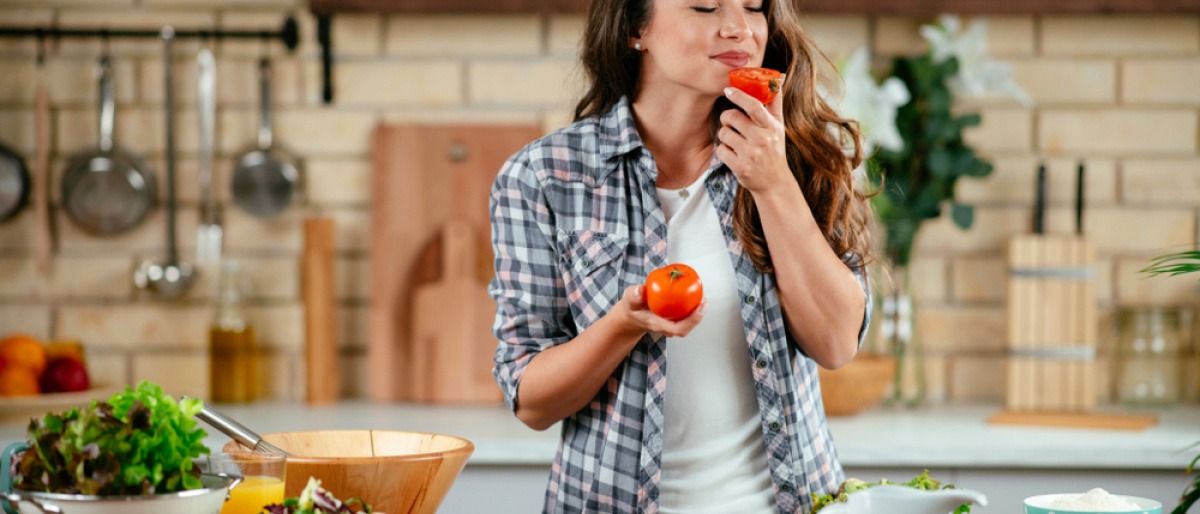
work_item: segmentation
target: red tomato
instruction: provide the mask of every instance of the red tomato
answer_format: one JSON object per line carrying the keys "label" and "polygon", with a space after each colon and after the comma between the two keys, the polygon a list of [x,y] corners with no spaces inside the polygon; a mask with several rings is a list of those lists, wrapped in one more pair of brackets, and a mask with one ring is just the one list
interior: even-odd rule
{"label": "red tomato", "polygon": [[766,68],[758,68],[745,67],[733,69],[729,73],[729,80],[731,86],[741,90],[752,96],[764,104],[770,103],[781,89],[781,72]]}
{"label": "red tomato", "polygon": [[703,297],[703,288],[699,277],[694,269],[687,265],[675,263],[654,270],[647,277],[644,289],[645,300],[650,310],[659,316],[674,321],[682,320],[692,314],[699,305]]}

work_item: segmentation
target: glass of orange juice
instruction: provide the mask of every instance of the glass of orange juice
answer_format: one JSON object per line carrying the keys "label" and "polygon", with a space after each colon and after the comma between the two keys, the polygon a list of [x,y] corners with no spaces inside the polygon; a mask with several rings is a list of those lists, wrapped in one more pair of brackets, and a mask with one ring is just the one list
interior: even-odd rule
{"label": "glass of orange juice", "polygon": [[221,514],[259,514],[264,511],[264,506],[276,503],[282,503],[284,496],[286,473],[286,455],[257,452],[228,452],[226,453],[213,453],[207,457],[208,473],[243,477],[242,481],[230,490],[229,497],[221,510]]}

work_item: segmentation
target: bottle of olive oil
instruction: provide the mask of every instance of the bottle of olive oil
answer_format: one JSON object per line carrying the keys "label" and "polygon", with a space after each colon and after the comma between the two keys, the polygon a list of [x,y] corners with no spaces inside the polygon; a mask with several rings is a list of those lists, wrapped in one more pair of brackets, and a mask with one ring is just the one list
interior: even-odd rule
{"label": "bottle of olive oil", "polygon": [[220,403],[241,403],[255,400],[258,388],[258,352],[253,327],[244,310],[241,283],[241,272],[238,260],[222,260],[221,272],[218,281],[218,293],[216,314],[210,329],[210,401]]}

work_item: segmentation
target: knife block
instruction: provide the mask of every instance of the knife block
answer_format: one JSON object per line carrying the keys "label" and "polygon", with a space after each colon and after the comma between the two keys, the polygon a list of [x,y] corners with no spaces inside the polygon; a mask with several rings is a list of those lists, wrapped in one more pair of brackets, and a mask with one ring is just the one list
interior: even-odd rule
{"label": "knife block", "polygon": [[1096,359],[1097,333],[1094,283],[1095,255],[1093,247],[1081,237],[1061,235],[1022,235],[1012,239],[1008,247],[1007,362],[1006,408],[1010,411],[1037,411],[1078,412],[1092,409],[1096,403]]}

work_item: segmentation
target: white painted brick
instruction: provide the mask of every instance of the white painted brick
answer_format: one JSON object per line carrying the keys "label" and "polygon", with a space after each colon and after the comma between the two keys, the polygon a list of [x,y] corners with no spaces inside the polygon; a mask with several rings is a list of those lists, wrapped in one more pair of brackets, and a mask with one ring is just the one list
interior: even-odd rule
{"label": "white painted brick", "polygon": [[[990,158],[994,168],[990,175],[981,179],[965,178],[956,182],[956,198],[961,202],[974,205],[980,203],[1006,203],[1019,202],[1031,206],[1034,196],[1037,168],[1039,161],[1047,165],[1047,200],[1050,205],[1066,206],[1073,205],[1076,185],[1076,170],[1079,160],[1059,157],[1041,159],[1031,155],[1014,155]],[[1086,158],[1085,162],[1085,201],[1087,206],[1111,204],[1115,202],[1117,185],[1116,160],[1109,158]]]}
{"label": "white painted brick", "polygon": [[564,57],[575,57],[579,55],[586,24],[586,17],[581,14],[570,14],[566,15],[549,15],[548,36],[548,54]]}
{"label": "white painted brick", "polygon": [[995,58],[1004,59],[1013,57],[1034,55],[1035,50],[1036,34],[1034,27],[1034,19],[1033,15],[993,16],[984,16],[988,24],[988,43],[989,55]]}
{"label": "white painted brick", "polygon": [[542,46],[543,23],[540,16],[533,14],[498,15],[476,14],[438,14],[428,15],[414,14],[388,17],[388,28],[386,34],[386,54],[406,57],[419,56],[451,56],[474,57],[493,55],[528,56],[540,53]]}
{"label": "white painted brick", "polygon": [[335,75],[335,101],[340,105],[375,104],[392,105],[410,105],[424,107],[439,107],[456,105],[462,102],[462,69],[458,63],[432,60],[399,62],[381,61],[353,61],[339,64]]}
{"label": "white painted brick", "polygon": [[34,153],[34,114],[32,108],[23,108],[6,109],[0,110],[0,116],[5,122],[0,124],[0,142],[20,154],[27,167],[32,166],[32,160]]}
{"label": "white painted brick", "polygon": [[314,109],[302,109],[300,110],[286,110],[278,113],[276,117],[276,137],[285,142],[298,153],[307,157],[313,157],[325,155],[344,156],[367,156],[370,151],[372,131],[376,123],[376,115],[371,112],[344,110]]}
{"label": "white painted brick", "polygon": [[494,108],[458,107],[446,109],[428,109],[414,108],[390,109],[383,112],[382,123],[453,124],[524,124],[537,123],[540,119],[538,110],[526,108]]}
{"label": "white painted brick", "polygon": [[259,347],[263,349],[290,351],[301,350],[304,346],[304,316],[302,303],[292,302],[283,305],[261,306],[251,306],[246,309],[247,315],[254,325],[256,341]]}
{"label": "white painted brick", "polygon": [[471,105],[517,105],[533,107],[559,107],[568,105],[581,95],[584,82],[582,71],[573,60],[561,59],[525,61],[504,61],[500,60],[472,61],[468,67],[468,97]]}
{"label": "white painted brick", "polygon": [[1015,80],[1032,98],[1037,105],[1075,104],[1086,104],[1093,103],[1110,104],[1115,102],[1116,94],[1116,64],[1115,60],[1095,59],[1044,58],[1012,61]]}
{"label": "white painted brick", "polygon": [[1128,60],[1123,63],[1121,71],[1122,95],[1125,102],[1132,103],[1177,104],[1200,105],[1200,60],[1194,57],[1175,59],[1148,59]]}
{"label": "white painted brick", "polygon": [[1093,16],[1045,16],[1042,21],[1042,52],[1047,55],[1120,55],[1197,54],[1200,50],[1200,19],[1196,16],[1111,16],[1097,15]]}
{"label": "white painted brick", "polygon": [[177,304],[158,302],[148,302],[116,306],[73,305],[60,307],[56,323],[55,333],[68,337],[80,337],[87,345],[98,349],[149,350],[173,349],[198,351],[206,349],[208,344],[208,329],[214,312],[210,307],[198,306],[182,306]]}
{"label": "white painted brick", "polygon": [[183,395],[203,398],[209,396],[209,364],[207,354],[198,352],[187,353],[155,354],[134,355],[131,373],[134,382],[151,381],[161,386],[166,394],[176,397]]}
{"label": "white painted brick", "polygon": [[1127,160],[1123,164],[1121,186],[1122,197],[1127,202],[1144,204],[1148,206],[1173,205],[1184,205],[1200,207],[1200,158],[1192,157],[1180,158],[1142,159]]}
{"label": "white painted brick", "polygon": [[338,334],[338,343],[343,352],[348,349],[365,350],[368,343],[368,330],[370,313],[368,308],[364,306],[357,306],[353,307],[340,307],[337,311],[339,329]]}
{"label": "white painted brick", "polygon": [[[945,303],[947,296],[947,286],[946,275],[947,261],[943,258],[926,255],[916,255],[910,262],[909,279],[914,300],[922,302]],[[898,270],[893,269],[888,271],[886,276],[880,272],[875,278],[879,281],[878,285],[882,288],[889,288],[891,281],[897,281],[903,278],[896,275]]]}
{"label": "white painted brick", "polygon": [[[218,117],[230,108],[249,109],[255,114],[253,124],[257,127],[257,117],[260,95],[258,59],[216,57],[216,75]],[[275,108],[286,105],[293,106],[300,102],[300,61],[285,58],[272,61],[272,104]],[[174,84],[173,96],[177,105],[192,110],[197,109],[197,68],[194,58],[173,62]],[[140,62],[141,69],[140,82],[141,102],[161,110],[165,92],[161,60],[147,59]]]}
{"label": "white painted brick", "polygon": [[339,56],[370,56],[379,55],[382,48],[382,17],[374,14],[341,14],[334,17],[331,30],[333,53]]}
{"label": "white painted brick", "polygon": [[[1119,252],[1132,250],[1141,251],[1160,249],[1167,250],[1194,244],[1195,230],[1195,219],[1194,212],[1188,209],[1154,209],[1101,207],[1089,211],[1085,226],[1085,234],[1093,243],[1099,251]],[[1073,215],[1068,209],[1051,212],[1049,223],[1066,225],[1053,218],[1057,217],[1063,221]]]}
{"label": "white painted brick", "polygon": [[1066,152],[1091,153],[1106,155],[1189,154],[1197,151],[1197,129],[1200,124],[1197,112],[1165,109],[1113,109],[1109,110],[1054,110],[1042,111],[1038,117],[1038,147],[1050,153]]}
{"label": "white painted brick", "polygon": [[44,276],[36,270],[32,259],[0,259],[0,298],[19,299],[86,299],[127,300],[132,299],[132,289],[126,285],[131,278],[132,261],[129,257],[75,256],[59,256],[52,259],[49,271]]}
{"label": "white painted brick", "polygon": [[916,255],[935,255],[947,251],[976,252],[983,251],[998,252],[1003,249],[1012,235],[1027,232],[1030,221],[1030,209],[1025,208],[995,207],[985,207],[975,206],[975,221],[970,229],[962,230],[947,215],[922,223],[915,244]]}
{"label": "white painted brick", "polygon": [[1005,344],[1006,322],[1005,310],[1002,306],[987,307],[967,306],[945,306],[921,305],[916,309],[917,319],[917,336],[921,338],[927,349],[935,351],[946,351],[950,350],[966,352],[995,351],[1003,349]]}
{"label": "white painted brick", "polygon": [[306,187],[308,200],[314,204],[365,207],[371,201],[372,187],[372,177],[371,162],[359,159],[313,159],[306,162]]}
{"label": "white painted brick", "polygon": [[832,60],[848,57],[852,52],[860,48],[869,48],[869,39],[870,23],[868,18],[860,16],[815,15],[806,17],[802,25],[819,49]]}
{"label": "white painted brick", "polygon": [[28,301],[12,303],[7,302],[0,304],[0,334],[18,333],[26,333],[43,340],[50,339],[52,332],[52,314],[53,308],[47,305],[38,305]]}
{"label": "white painted brick", "polygon": [[295,352],[270,352],[262,356],[260,374],[261,382],[260,398],[264,400],[290,401],[294,402],[303,400],[304,394],[303,358]]}
{"label": "white painted brick", "polygon": [[344,354],[340,357],[339,368],[340,390],[342,398],[368,398],[370,390],[369,378],[366,371],[370,355],[363,353],[356,353],[352,354]]}
{"label": "white painted brick", "polygon": [[1025,109],[1001,108],[986,108],[978,111],[982,119],[980,125],[965,129],[963,136],[966,143],[978,151],[997,152],[1030,151],[1033,139],[1033,112]]}
{"label": "white painted brick", "polygon": [[370,300],[371,291],[371,266],[369,257],[343,257],[338,258],[336,271],[338,298],[342,300],[349,300],[354,302]]}
{"label": "white painted brick", "polygon": [[[65,9],[58,11],[58,24],[64,27],[91,27],[134,28],[172,26],[177,30],[210,30],[216,26],[216,13],[199,9],[191,10],[181,10],[151,9],[139,6],[131,9],[113,9],[110,2],[104,2],[106,9],[83,7],[76,9]],[[159,38],[112,38],[110,44],[113,53],[117,55],[131,54],[161,56],[163,51],[163,44]],[[65,38],[60,44],[61,51],[65,54],[96,56],[101,50],[101,38]],[[199,39],[178,39],[173,42],[173,53],[178,56],[193,56],[200,47]]]}
{"label": "white painted brick", "polygon": [[370,251],[371,237],[370,233],[371,225],[370,219],[371,215],[369,209],[359,209],[341,208],[327,210],[324,214],[333,218],[335,226],[335,250],[340,251]]}
{"label": "white painted brick", "polygon": [[266,251],[296,253],[302,248],[302,230],[303,214],[297,209],[287,209],[274,218],[263,220],[236,208],[226,210],[224,222],[225,246],[234,252],[261,252]]}
{"label": "white painted brick", "polygon": [[[94,236],[77,227],[62,211],[58,212],[54,221],[58,235],[59,249],[65,253],[116,255],[126,255],[135,250],[147,253],[147,258],[157,258],[165,248],[166,216],[163,209],[157,209],[149,213],[142,223],[123,233],[104,236]],[[197,217],[194,210],[185,210],[177,213],[177,225],[178,241],[182,251],[187,250],[194,251],[194,237],[187,237],[186,234],[195,234],[197,223]]]}
{"label": "white painted brick", "polygon": [[997,354],[991,355],[974,355],[954,356],[949,366],[949,397],[952,402],[989,403],[999,403],[1004,400],[1006,377],[1006,371],[1004,356]]}
{"label": "white painted brick", "polygon": [[1007,296],[1006,286],[1008,277],[1006,260],[1001,257],[963,257],[955,260],[952,267],[953,300],[963,302],[1003,302]]}
{"label": "white painted brick", "polygon": [[157,7],[175,8],[188,7],[200,7],[216,9],[232,9],[236,15],[242,13],[235,10],[273,8],[282,10],[292,8],[304,8],[308,3],[301,0],[138,0],[140,4]]}
{"label": "white painted brick", "polygon": [[129,356],[123,353],[103,353],[94,351],[87,347],[85,341],[86,364],[90,381],[94,387],[103,387],[114,392],[123,388],[130,383],[130,376],[131,364]]}
{"label": "white painted brick", "polygon": [[874,17],[874,47],[873,54],[883,56],[908,55],[921,55],[928,49],[928,43],[919,35],[919,27],[931,20],[906,17],[884,16]]}

